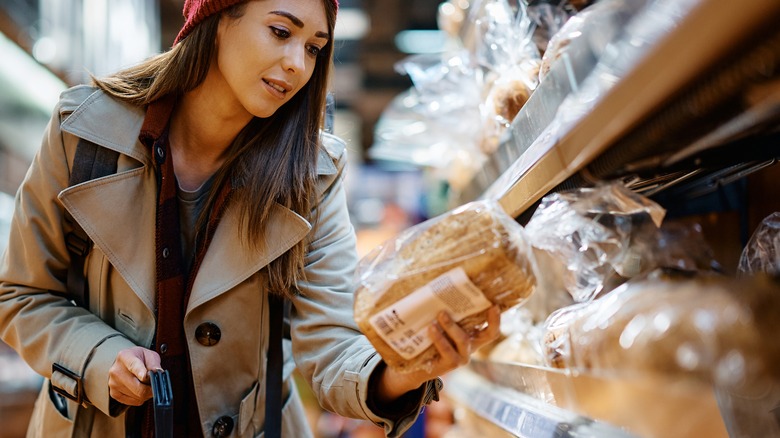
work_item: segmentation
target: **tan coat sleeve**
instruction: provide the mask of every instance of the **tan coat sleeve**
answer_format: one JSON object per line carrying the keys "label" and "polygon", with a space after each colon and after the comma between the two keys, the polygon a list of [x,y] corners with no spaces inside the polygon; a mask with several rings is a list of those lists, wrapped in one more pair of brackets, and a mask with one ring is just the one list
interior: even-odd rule
{"label": "tan coat sleeve", "polygon": [[344,151],[337,160],[338,173],[331,177],[330,184],[318,206],[319,221],[309,245],[306,261],[306,280],[299,284],[302,294],[293,301],[292,324],[292,342],[296,365],[309,382],[320,403],[326,409],[352,418],[365,418],[384,428],[388,437],[398,437],[414,423],[425,400],[425,393],[421,391],[416,409],[395,420],[383,417],[370,409],[368,399],[376,395],[368,393],[369,379],[381,360],[375,349],[359,331],[353,317],[354,271],[357,265],[356,237],[348,214],[343,179],[343,170],[346,160]]}
{"label": "tan coat sleeve", "polygon": [[65,278],[70,258],[65,246],[63,227],[63,207],[56,197],[68,185],[69,171],[66,149],[75,150],[76,139],[69,135],[66,141],[59,128],[61,109],[58,105],[48,126],[41,146],[16,196],[15,209],[11,224],[8,246],[0,261],[0,338],[16,350],[35,371],[52,381],[53,385],[75,395],[78,381],[67,377],[67,373],[51,372],[55,363],[79,377],[87,375],[81,379],[83,394],[101,411],[108,413],[108,370],[119,350],[133,346],[131,342],[86,309],[75,307],[65,297]]}

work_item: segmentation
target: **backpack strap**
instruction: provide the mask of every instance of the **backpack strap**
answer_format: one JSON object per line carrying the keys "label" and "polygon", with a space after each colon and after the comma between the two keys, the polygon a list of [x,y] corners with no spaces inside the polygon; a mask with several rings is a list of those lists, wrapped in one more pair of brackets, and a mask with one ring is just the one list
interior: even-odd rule
{"label": "backpack strap", "polygon": [[[84,266],[86,257],[92,246],[92,241],[86,233],[66,209],[65,214],[65,221],[72,230],[65,235],[65,243],[71,257],[71,261],[68,268],[66,283],[66,290],[69,297],[77,306],[88,308],[89,304],[88,288],[84,274]],[[69,180],[69,187],[91,180],[116,173],[119,153],[83,139],[79,139],[77,146]]]}
{"label": "backpack strap", "polygon": [[281,438],[282,422],[282,385],[283,363],[282,340],[284,333],[283,321],[285,310],[285,304],[290,303],[279,295],[271,293],[268,297],[269,303],[269,342],[266,375],[266,396],[264,437],[269,438]]}
{"label": "backpack strap", "polygon": [[[85,259],[91,248],[92,241],[71,214],[65,209],[64,220],[71,230],[65,234],[65,243],[71,258],[67,273],[66,284],[66,292],[69,299],[77,306],[88,308],[88,289],[84,274]],[[102,147],[83,139],[79,139],[76,150],[68,184],[69,187],[94,179],[116,173],[119,153]],[[94,407],[81,405],[81,393],[79,389],[76,400],[79,404],[74,421],[73,436],[91,436],[92,421],[95,411]],[[68,417],[66,397],[49,383],[49,394],[57,410],[64,416]],[[80,386],[80,376],[74,377]]]}

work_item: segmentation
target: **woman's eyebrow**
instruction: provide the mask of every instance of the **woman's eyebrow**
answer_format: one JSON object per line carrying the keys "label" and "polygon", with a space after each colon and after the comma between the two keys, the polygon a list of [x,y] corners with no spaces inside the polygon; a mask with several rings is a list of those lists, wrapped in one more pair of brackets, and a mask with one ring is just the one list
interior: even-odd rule
{"label": "woman's eyebrow", "polygon": [[286,11],[282,11],[280,10],[278,11],[272,11],[268,13],[271,14],[282,16],[287,18],[296,26],[300,28],[304,28],[304,22],[294,15]]}
{"label": "woman's eyebrow", "polygon": [[[304,28],[304,24],[303,21],[294,15],[286,11],[279,10],[277,11],[272,11],[268,13],[271,14],[278,15],[288,19],[294,25],[299,28]],[[325,39],[329,39],[329,33],[319,31],[315,33],[316,36]]]}

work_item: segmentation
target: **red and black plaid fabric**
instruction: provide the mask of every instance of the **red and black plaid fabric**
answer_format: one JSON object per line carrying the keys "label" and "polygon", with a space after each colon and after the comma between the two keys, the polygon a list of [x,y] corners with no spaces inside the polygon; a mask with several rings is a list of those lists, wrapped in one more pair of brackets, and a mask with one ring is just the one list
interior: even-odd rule
{"label": "red and black plaid fabric", "polygon": [[[194,280],[231,194],[233,186],[228,182],[223,185],[211,211],[204,234],[199,232],[193,266],[189,274],[185,272],[181,250],[181,233],[178,208],[177,185],[169,144],[167,127],[175,102],[171,96],[149,104],[139,138],[151,151],[154,157],[158,187],[155,240],[156,260],[156,326],[154,348],[160,354],[162,367],[169,371],[174,398],[174,436],[198,437],[202,436],[184,327],[184,315]],[[140,425],[143,437],[154,437],[153,405],[150,400],[141,409]]]}

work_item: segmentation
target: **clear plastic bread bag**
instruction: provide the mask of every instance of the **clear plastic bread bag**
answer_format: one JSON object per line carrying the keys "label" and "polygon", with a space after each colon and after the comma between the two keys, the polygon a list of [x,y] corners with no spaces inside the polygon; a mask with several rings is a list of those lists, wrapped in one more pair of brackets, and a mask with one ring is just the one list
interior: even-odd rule
{"label": "clear plastic bread bag", "polygon": [[740,280],[717,275],[683,276],[657,271],[645,279],[628,282],[599,298],[587,303],[580,303],[554,311],[547,320],[544,342],[545,355],[548,365],[600,375],[636,378],[652,374],[690,378],[718,387],[744,390],[760,387],[767,381],[777,381],[780,371],[776,365],[780,357],[780,343],[767,339],[780,329],[780,284],[766,276]]}
{"label": "clear plastic bread bag", "polygon": [[483,138],[480,144],[480,149],[488,155],[495,151],[502,136],[520,110],[529,99],[538,82],[538,69],[541,57],[532,39],[535,25],[528,15],[525,5],[521,1],[515,9],[505,0],[487,0],[483,5],[475,19],[476,37],[475,56],[477,63],[485,69],[484,91],[485,99],[480,107],[483,121]]}
{"label": "clear plastic bread bag", "polygon": [[645,274],[656,268],[670,268],[693,273],[723,273],[724,271],[720,263],[716,259],[713,250],[705,238],[702,228],[699,223],[684,219],[674,219],[664,222],[658,231],[656,239],[643,243],[642,247],[635,250],[646,253],[644,257],[646,268],[640,273]]}
{"label": "clear plastic bread bag", "polygon": [[542,292],[551,298],[564,289],[576,302],[589,301],[603,291],[606,282],[613,274],[630,279],[642,270],[642,257],[649,255],[631,250],[633,242],[655,238],[655,234],[665,214],[665,210],[654,202],[625,188],[619,181],[550,195],[543,199],[526,226],[529,241],[536,252],[541,276],[545,278],[547,289]]}
{"label": "clear plastic bread bag", "polygon": [[[591,30],[576,37],[588,43],[571,43],[579,48],[586,45],[598,60],[581,83],[577,77],[577,88],[567,95],[559,105],[554,118],[545,130],[551,138],[550,142],[561,138],[575,126],[585,115],[589,114],[620,80],[628,75],[664,36],[669,34],[696,1],[668,0],[602,0],[581,11],[596,7],[606,12],[605,21],[586,25]],[[570,73],[566,71],[565,77],[576,80]],[[585,48],[577,52],[584,53]]]}
{"label": "clear plastic bread bag", "polygon": [[536,24],[533,37],[534,42],[539,52],[543,54],[547,47],[552,36],[556,34],[572,15],[576,14],[577,10],[568,0],[527,0],[527,13],[532,20]]}
{"label": "clear plastic bread bag", "polygon": [[396,157],[399,149],[405,150],[411,164],[427,166],[439,171],[454,190],[460,190],[466,186],[487,158],[478,148],[481,131],[479,105],[482,100],[480,89],[482,71],[474,66],[473,60],[466,50],[450,52],[412,55],[397,63],[395,67],[398,72],[409,76],[414,85],[401,100],[396,101],[384,112],[376,130],[377,140],[369,153],[375,157]]}
{"label": "clear plastic bread bag", "polygon": [[587,7],[568,19],[549,40],[546,48],[543,53],[539,70],[539,81],[543,81],[553,65],[561,59],[575,39],[584,38],[590,51],[594,57],[599,58],[609,43],[619,36],[627,22],[645,2],[645,0],[602,0]]}
{"label": "clear plastic bread bag", "polygon": [[572,17],[568,18],[558,31],[552,34],[547,43],[542,56],[539,71],[539,78],[540,82],[544,80],[554,62],[561,58],[572,41],[582,36],[582,30],[585,25],[585,19],[590,13],[588,8]]}
{"label": "clear plastic bread bag", "polygon": [[780,271],[780,212],[775,212],[763,219],[761,223],[751,237],[744,249],[741,255],[738,269],[741,274],[754,274],[760,272],[764,272],[777,275]]}
{"label": "clear plastic bread bag", "polygon": [[[515,307],[503,313],[501,320],[501,338],[489,351],[484,353],[490,362],[511,363],[539,366],[545,365],[544,356],[542,352],[541,343],[544,331],[544,326],[534,322],[533,317],[525,306],[530,302],[526,301],[522,306]],[[533,299],[534,294],[529,299]]]}
{"label": "clear plastic bread bag", "polygon": [[436,17],[438,28],[443,31],[450,38],[454,40],[459,40],[461,32],[465,23],[471,3],[467,0],[446,0],[438,5]]}
{"label": "clear plastic bread bag", "polygon": [[523,227],[504,211],[496,201],[487,200],[470,203],[410,228],[397,237],[377,247],[360,262],[356,275],[355,320],[389,366],[402,371],[412,371],[429,368],[438,355],[426,333],[440,312],[446,310],[466,332],[473,334],[485,327],[487,309],[495,304],[502,311],[523,303],[534,290],[536,282],[534,264]]}

